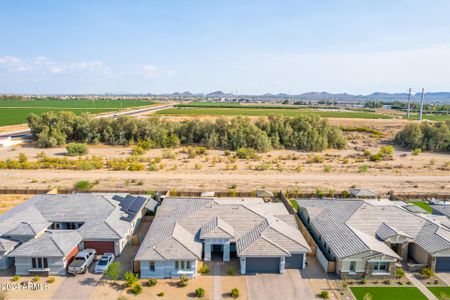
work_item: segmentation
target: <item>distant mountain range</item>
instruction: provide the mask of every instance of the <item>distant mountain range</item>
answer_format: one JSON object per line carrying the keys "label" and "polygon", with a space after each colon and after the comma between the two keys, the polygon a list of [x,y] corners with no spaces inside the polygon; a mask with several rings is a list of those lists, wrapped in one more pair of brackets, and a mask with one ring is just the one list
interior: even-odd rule
{"label": "distant mountain range", "polygon": [[[304,93],[295,95],[289,95],[284,93],[272,94],[269,93],[261,95],[238,95],[238,98],[268,99],[266,100],[275,99],[309,100],[321,100],[344,101],[365,101],[369,100],[392,101],[405,101],[409,98],[407,93],[387,93],[377,92],[367,95],[355,95],[343,93],[313,92]],[[182,93],[176,93],[160,95],[158,96],[177,97],[184,97],[188,98],[193,97],[222,98],[228,99],[232,98],[236,98],[236,95],[229,93],[225,93],[221,91],[217,91],[205,94],[194,94],[187,91]],[[425,101],[430,102],[450,102],[450,92],[430,92],[425,94]],[[421,93],[412,94],[412,101],[420,101]]]}
{"label": "distant mountain range", "polygon": [[[261,95],[253,95],[226,93],[222,91],[216,91],[209,93],[192,93],[188,91],[180,92],[162,94],[158,94],[146,93],[148,94],[120,93],[91,94],[49,95],[20,95],[21,96],[44,97],[48,96],[59,97],[63,97],[67,96],[72,97],[130,97],[156,97],[193,99],[198,98],[220,99],[235,100],[233,99],[259,101],[282,101],[286,100],[295,101],[301,100],[306,101],[313,101],[326,100],[342,102],[360,102],[372,100],[384,101],[388,102],[397,101],[407,101],[408,97],[408,93],[389,93],[377,92],[367,95],[356,95],[345,93],[311,92],[293,95],[284,93],[272,94],[268,93]],[[450,92],[430,92],[425,94],[425,102],[432,103],[450,103]],[[412,101],[420,101],[421,93],[412,94]],[[19,96],[18,94],[6,96]]]}

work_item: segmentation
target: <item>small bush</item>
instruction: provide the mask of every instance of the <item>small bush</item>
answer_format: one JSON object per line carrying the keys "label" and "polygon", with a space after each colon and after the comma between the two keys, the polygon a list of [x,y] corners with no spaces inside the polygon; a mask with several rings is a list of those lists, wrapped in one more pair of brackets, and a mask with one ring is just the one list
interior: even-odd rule
{"label": "small bush", "polygon": [[19,281],[20,280],[20,276],[18,275],[14,275],[13,277],[12,275],[11,281],[14,282]]}
{"label": "small bush", "polygon": [[230,267],[229,269],[228,267],[227,273],[232,276],[234,276],[236,274],[236,270],[232,267]]}
{"label": "small bush", "polygon": [[389,285],[391,284],[391,280],[387,279],[385,281],[384,279],[384,284]]}
{"label": "small bush", "polygon": [[324,290],[324,292],[323,290],[320,294],[320,297],[324,299],[329,299],[330,295],[329,297],[329,292]]}
{"label": "small bush", "polygon": [[32,279],[33,282],[38,282],[40,279],[41,278],[37,275],[35,275]]}
{"label": "small bush", "polygon": [[423,268],[421,271],[421,275],[427,278],[429,278],[433,276],[434,276],[434,271],[430,268]]}
{"label": "small bush", "polygon": [[66,149],[69,156],[77,156],[86,155],[88,152],[88,148],[86,144],[80,143],[71,143],[67,145]]}
{"label": "small bush", "polygon": [[271,168],[271,164],[266,163],[262,163],[258,165],[255,168],[255,170],[262,171],[267,170]]}
{"label": "small bush", "polygon": [[143,149],[144,150],[148,150],[152,148],[153,147],[153,143],[151,141],[147,140],[140,140],[137,145],[139,147]]}
{"label": "small bush", "polygon": [[179,286],[182,287],[186,287],[188,284],[188,277],[184,275],[183,274],[180,278],[179,282]]}
{"label": "small bush", "polygon": [[205,290],[202,288],[200,287],[196,289],[195,292],[196,296],[199,298],[201,298],[205,296]]}
{"label": "small bush", "polygon": [[325,158],[321,155],[317,155],[319,154],[315,155],[308,155],[306,162],[306,163],[310,164],[315,163],[323,163],[324,159]]}
{"label": "small bush", "polygon": [[137,162],[134,161],[129,163],[129,168],[128,166],[129,171],[143,171],[145,168],[144,164]]}
{"label": "small bush", "polygon": [[256,150],[252,148],[239,148],[236,152],[236,156],[240,159],[255,159],[258,157],[256,153]]}
{"label": "small bush", "polygon": [[403,278],[405,275],[405,271],[402,269],[404,268],[398,267],[395,272],[397,278]]}
{"label": "small bush", "polygon": [[166,294],[162,291],[158,293],[157,295],[158,297],[162,297]]}
{"label": "small bush", "polygon": [[55,282],[55,277],[51,276],[47,279],[47,283],[51,284]]}
{"label": "small bush", "polygon": [[196,163],[194,167],[195,167],[196,170],[198,170],[202,169],[202,164],[198,163]]}
{"label": "small bush", "polygon": [[141,294],[143,289],[141,284],[137,283],[135,283],[130,290],[131,293],[135,295]]}
{"label": "small bush", "polygon": [[199,271],[201,274],[205,274],[209,272],[209,267],[205,264],[204,264],[200,267]]}
{"label": "small bush", "polygon": [[87,191],[91,189],[94,185],[93,183],[87,180],[81,180],[83,181],[79,181],[74,184],[74,189],[77,191]]}
{"label": "small bush", "polygon": [[150,163],[149,165],[149,169],[147,170],[152,171],[157,171],[159,170],[159,166],[155,163]]}
{"label": "small bush", "polygon": [[171,150],[170,149],[167,149],[163,150],[162,154],[162,158],[167,159],[174,159],[176,158],[176,154]]}
{"label": "small bush", "polygon": [[125,281],[126,281],[126,285],[127,287],[131,287],[138,283],[138,276],[132,272],[131,271],[127,271],[124,275]]}
{"label": "small bush", "polygon": [[382,160],[382,157],[378,154],[372,154],[374,155],[370,155],[370,161],[377,162]]}
{"label": "small bush", "polygon": [[360,165],[358,168],[358,172],[361,173],[366,173],[368,171],[369,167],[366,165]]}
{"label": "small bush", "polygon": [[225,150],[224,153],[225,156],[230,156],[231,154],[232,153],[228,150]]}
{"label": "small bush", "polygon": [[231,297],[235,299],[239,297],[240,293],[239,289],[235,288],[234,287],[231,291]]}
{"label": "small bush", "polygon": [[324,165],[323,167],[323,171],[326,173],[330,173],[332,170],[332,166],[330,165]]}
{"label": "small bush", "polygon": [[142,155],[146,152],[145,151],[142,147],[139,146],[137,146],[133,148],[132,154],[135,155]]}
{"label": "small bush", "polygon": [[422,153],[422,149],[421,148],[417,148],[413,150],[412,150],[411,154],[414,156],[416,156]]}
{"label": "small bush", "polygon": [[155,286],[157,283],[157,279],[155,278],[151,278],[147,281],[147,285],[150,287]]}

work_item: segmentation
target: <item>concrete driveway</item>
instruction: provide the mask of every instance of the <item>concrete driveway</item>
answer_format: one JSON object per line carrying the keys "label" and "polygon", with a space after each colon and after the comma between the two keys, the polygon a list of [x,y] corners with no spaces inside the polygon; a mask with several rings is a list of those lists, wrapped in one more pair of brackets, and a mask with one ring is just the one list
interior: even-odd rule
{"label": "concrete driveway", "polygon": [[99,283],[102,276],[102,274],[94,274],[93,271],[95,267],[95,262],[89,267],[89,271],[84,274],[74,275],[76,276],[70,275],[66,278],[64,280],[53,295],[52,299],[81,299],[89,299],[91,295],[94,291],[96,287]]}
{"label": "concrete driveway", "polygon": [[314,295],[306,281],[303,279],[299,270],[290,269],[286,270],[284,274],[259,274],[252,276],[250,275],[246,276],[246,281],[248,296],[248,300],[268,300],[281,299],[286,300],[315,299]]}

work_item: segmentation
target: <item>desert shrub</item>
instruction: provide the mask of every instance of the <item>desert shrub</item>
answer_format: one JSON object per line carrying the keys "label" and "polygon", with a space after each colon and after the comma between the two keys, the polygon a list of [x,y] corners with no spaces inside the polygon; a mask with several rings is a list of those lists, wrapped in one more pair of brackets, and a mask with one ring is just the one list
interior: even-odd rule
{"label": "desert shrub", "polygon": [[329,299],[330,295],[329,297],[329,292],[324,290],[324,292],[323,290],[320,294],[320,297],[324,299]]}
{"label": "desert shrub", "polygon": [[360,165],[358,168],[358,172],[361,173],[366,173],[368,171],[369,167],[366,165]]}
{"label": "desert shrub", "polygon": [[107,167],[109,170],[118,171],[123,170],[127,170],[128,166],[128,162],[126,160],[118,159],[108,159],[106,163]]}
{"label": "desert shrub", "polygon": [[137,145],[139,147],[143,149],[144,150],[148,150],[152,148],[153,148],[153,143],[151,141],[147,140],[140,140]]}
{"label": "desert shrub", "polygon": [[240,158],[241,159],[256,159],[257,157],[256,150],[251,148],[239,148],[236,152],[236,157]]}
{"label": "desert shrub", "polygon": [[403,278],[405,275],[405,270],[404,272],[403,268],[399,267],[397,269],[396,267],[395,273],[397,278]]}
{"label": "desert shrub", "polygon": [[162,153],[162,158],[165,159],[174,159],[176,158],[176,154],[170,149],[164,149]]}
{"label": "desert shrub", "polygon": [[236,274],[236,270],[232,267],[229,267],[227,271],[228,275],[234,276]]}
{"label": "desert shrub", "polygon": [[131,287],[138,283],[138,276],[132,272],[131,271],[127,271],[124,275],[125,281],[126,281],[126,285],[127,287]]}
{"label": "desert shrub", "polygon": [[200,273],[205,274],[209,272],[209,267],[205,264],[204,264],[200,267],[199,271]]}
{"label": "desert shrub", "polygon": [[141,284],[139,283],[134,283],[131,289],[130,290],[131,293],[135,295],[141,294],[143,289]]}
{"label": "desert shrub", "polygon": [[77,191],[87,191],[91,189],[94,185],[93,183],[87,180],[81,180],[83,181],[79,181],[74,184],[74,189]]}
{"label": "desert shrub", "polygon": [[200,287],[196,289],[195,292],[196,296],[199,298],[201,298],[205,296],[205,290],[202,288]]}
{"label": "desert shrub", "polygon": [[306,163],[310,164],[315,163],[323,163],[324,159],[322,155],[317,154],[315,155],[308,155],[306,162]]}
{"label": "desert shrub", "polygon": [[88,148],[86,144],[80,143],[71,143],[67,145],[66,149],[69,156],[77,156],[86,155],[88,152]]}
{"label": "desert shrub", "polygon": [[105,272],[105,276],[109,279],[114,281],[118,279],[121,273],[120,266],[120,262],[119,262],[115,261],[117,262],[112,262],[107,268]]}
{"label": "desert shrub", "polygon": [[134,155],[143,155],[145,152],[146,151],[142,148],[143,147],[137,146],[133,148],[132,153]]}
{"label": "desert shrub", "polygon": [[341,197],[344,198],[349,198],[350,196],[349,192],[346,190],[345,190],[341,192]]}
{"label": "desert shrub", "polygon": [[55,282],[55,277],[51,276],[47,279],[47,283],[51,284]]}
{"label": "desert shrub", "polygon": [[231,154],[232,153],[228,150],[225,150],[224,153],[225,156],[230,156]]}
{"label": "desert shrub", "polygon": [[12,275],[11,281],[14,282],[19,281],[20,280],[20,276],[18,275],[14,275],[13,277]]}
{"label": "desert shrub", "polygon": [[157,279],[155,278],[151,278],[147,281],[147,285],[150,287],[155,286],[157,283]]}
{"label": "desert shrub", "polygon": [[188,277],[184,275],[183,275],[181,276],[180,277],[178,285],[181,287],[184,287],[188,285]]}
{"label": "desert shrub", "polygon": [[144,164],[134,161],[130,162],[129,165],[128,170],[131,171],[143,171],[145,168]]}
{"label": "desert shrub", "polygon": [[238,288],[234,288],[230,291],[232,292],[230,293],[232,298],[236,299],[237,298],[240,296],[240,290]]}
{"label": "desert shrub", "polygon": [[162,297],[166,294],[162,291],[158,293],[157,295],[158,297]]}
{"label": "desert shrub", "polygon": [[202,164],[198,163],[196,163],[194,167],[195,167],[196,170],[198,170],[202,169]]}
{"label": "desert shrub", "polygon": [[381,161],[382,159],[382,157],[378,154],[374,154],[370,155],[370,160],[374,162]]}
{"label": "desert shrub", "polygon": [[34,277],[33,275],[32,281],[34,282],[38,282],[40,280],[40,276],[36,275]]}
{"label": "desert shrub", "polygon": [[255,170],[262,171],[267,170],[271,168],[271,164],[267,163],[262,163],[260,164],[256,166],[255,165]]}
{"label": "desert shrub", "polygon": [[413,150],[412,150],[411,154],[414,156],[416,156],[422,153],[422,149],[418,148],[417,148]]}
{"label": "desert shrub", "polygon": [[332,166],[330,165],[324,165],[323,167],[323,171],[326,173],[330,173],[332,170]]}
{"label": "desert shrub", "polygon": [[434,271],[430,268],[423,268],[421,271],[421,275],[427,278],[433,277],[434,275]]}

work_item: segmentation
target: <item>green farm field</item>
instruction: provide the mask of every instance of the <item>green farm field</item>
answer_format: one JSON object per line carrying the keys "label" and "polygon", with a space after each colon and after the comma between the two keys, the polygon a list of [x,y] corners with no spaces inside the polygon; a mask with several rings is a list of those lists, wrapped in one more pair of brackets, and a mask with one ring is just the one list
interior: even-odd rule
{"label": "green farm field", "polygon": [[40,114],[49,111],[72,111],[76,114],[80,114],[84,112],[95,114],[106,112],[119,110],[127,108],[146,106],[156,104],[156,102],[141,100],[112,100],[100,99],[96,100],[80,99],[60,100],[62,99],[38,99],[32,100],[6,99],[4,100],[0,100],[0,126],[11,125],[26,123],[26,116],[30,113]]}
{"label": "green farm field", "polygon": [[287,116],[312,115],[318,115],[327,118],[352,118],[375,119],[390,119],[391,116],[373,113],[365,112],[339,111],[306,110],[299,109],[265,108],[244,108],[240,107],[232,108],[210,107],[182,107],[180,108],[175,108],[158,111],[156,114],[161,115],[195,115],[232,116],[236,115],[249,116],[264,116],[276,114]]}
{"label": "green farm field", "polygon": [[[424,114],[423,117],[423,119],[435,121],[445,121],[450,120],[450,114],[448,115],[442,115],[428,114]],[[410,120],[411,119],[417,120],[418,118],[418,114],[411,114]]]}

